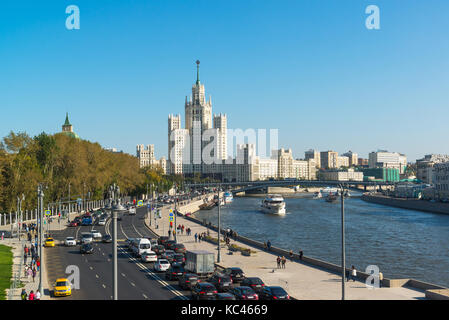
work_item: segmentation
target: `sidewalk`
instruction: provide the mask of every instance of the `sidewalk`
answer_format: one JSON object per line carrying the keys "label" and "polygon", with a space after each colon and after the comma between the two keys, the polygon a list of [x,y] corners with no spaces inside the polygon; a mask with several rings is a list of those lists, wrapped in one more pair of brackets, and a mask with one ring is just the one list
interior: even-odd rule
{"label": "sidewalk", "polygon": [[[240,267],[244,272],[246,276],[260,277],[266,285],[281,286],[293,297],[300,300],[341,300],[341,277],[333,273],[295,261],[291,262],[286,255],[287,260],[285,269],[277,269],[276,259],[277,255],[231,240],[231,243],[257,252],[245,257],[239,251],[230,255],[225,245],[221,246],[220,252],[221,260],[219,265],[225,267]],[[414,290],[405,287],[368,289],[363,281],[350,281],[345,283],[346,300],[394,300],[425,299],[425,292]],[[175,227],[180,224],[192,229],[191,236],[177,233],[178,242],[182,242],[188,250],[206,250],[214,253],[217,259],[218,246],[208,242],[195,243],[194,234],[207,232],[207,228],[178,215]],[[159,228],[153,231],[163,236],[163,229],[167,233],[169,223],[168,218],[169,208],[165,208],[161,211],[162,217],[159,222]],[[178,209],[181,213],[193,212],[196,204],[191,203]],[[211,236],[217,239],[217,232],[209,230]],[[145,222],[149,227],[149,222],[146,218]]]}

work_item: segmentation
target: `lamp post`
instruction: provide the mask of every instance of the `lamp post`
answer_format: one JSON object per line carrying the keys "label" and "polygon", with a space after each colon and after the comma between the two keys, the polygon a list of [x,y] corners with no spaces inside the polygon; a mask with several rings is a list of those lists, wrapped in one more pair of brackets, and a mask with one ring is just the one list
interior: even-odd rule
{"label": "lamp post", "polygon": [[220,263],[221,258],[220,251],[220,235],[221,231],[220,220],[220,209],[221,205],[220,200],[220,190],[221,188],[219,184],[218,186],[218,248],[217,259],[217,263]]}
{"label": "lamp post", "polygon": [[43,240],[43,196],[44,198],[43,186],[39,183],[38,190],[38,196],[39,218],[39,257],[40,261],[39,280],[39,292],[43,292],[43,281],[42,277],[43,269],[43,264],[44,264],[42,252]]}
{"label": "lamp post", "polygon": [[22,201],[26,200],[25,199],[25,195],[23,193],[20,198],[20,196],[17,197],[18,203],[17,209],[18,211],[17,216],[18,214],[18,238],[20,241],[21,237],[21,232],[23,220],[22,213]]}
{"label": "lamp post", "polygon": [[344,215],[344,186],[340,184],[341,194],[341,247],[342,253],[341,251],[342,267],[342,300],[345,300],[345,268],[345,236]]}

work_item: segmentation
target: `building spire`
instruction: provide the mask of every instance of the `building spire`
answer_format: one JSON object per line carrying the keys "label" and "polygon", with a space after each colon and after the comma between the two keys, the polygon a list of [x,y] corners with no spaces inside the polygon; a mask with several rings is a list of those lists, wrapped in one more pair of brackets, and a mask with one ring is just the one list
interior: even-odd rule
{"label": "building spire", "polygon": [[68,112],[66,112],[66,117],[65,121],[64,126],[70,126],[71,125],[68,118]]}
{"label": "building spire", "polygon": [[196,61],[197,67],[197,79],[196,84],[198,85],[200,83],[199,76],[199,67],[200,61],[198,60]]}

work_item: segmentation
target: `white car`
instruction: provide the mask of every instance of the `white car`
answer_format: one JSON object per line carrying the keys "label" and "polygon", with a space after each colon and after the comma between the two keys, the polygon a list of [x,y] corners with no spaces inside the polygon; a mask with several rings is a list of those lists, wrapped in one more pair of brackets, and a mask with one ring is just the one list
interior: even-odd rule
{"label": "white car", "polygon": [[102,235],[99,231],[95,230],[91,230],[92,237],[96,240],[99,240],[100,239],[101,241]]}
{"label": "white car", "polygon": [[106,222],[106,219],[102,218],[100,218],[99,222],[98,220],[98,225],[103,226],[105,226]]}
{"label": "white car", "polygon": [[136,213],[136,207],[130,207],[129,210],[129,215],[135,215]]}
{"label": "white car", "polygon": [[158,258],[156,253],[152,251],[144,253],[141,256],[141,261],[144,262],[157,262]]}
{"label": "white car", "polygon": [[65,240],[65,246],[76,246],[76,241],[74,237],[67,237]]}
{"label": "white car", "polygon": [[159,259],[154,265],[154,271],[159,272],[165,272],[170,266],[170,264],[168,260],[164,259]]}
{"label": "white car", "polygon": [[93,242],[93,238],[92,233],[88,232],[83,232],[81,235],[81,242],[82,244],[91,243]]}

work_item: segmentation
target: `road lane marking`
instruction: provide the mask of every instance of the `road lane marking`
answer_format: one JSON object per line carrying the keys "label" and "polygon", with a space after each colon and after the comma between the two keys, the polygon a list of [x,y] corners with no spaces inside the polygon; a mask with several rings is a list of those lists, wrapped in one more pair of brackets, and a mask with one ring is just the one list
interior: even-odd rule
{"label": "road lane marking", "polygon": [[122,273],[120,274],[124,277],[126,277],[124,273]]}
{"label": "road lane marking", "polygon": [[96,278],[99,278],[98,274],[96,274]]}
{"label": "road lane marking", "polygon": [[90,270],[93,270],[93,267],[91,266],[89,266]]}
{"label": "road lane marking", "polygon": [[142,294],[145,299],[150,299],[144,294]]}
{"label": "road lane marking", "polygon": [[132,282],[130,282],[131,285],[135,287],[135,284]]}

